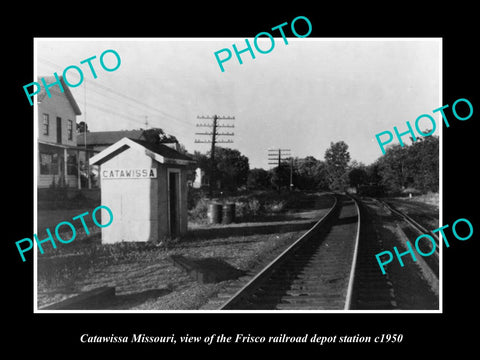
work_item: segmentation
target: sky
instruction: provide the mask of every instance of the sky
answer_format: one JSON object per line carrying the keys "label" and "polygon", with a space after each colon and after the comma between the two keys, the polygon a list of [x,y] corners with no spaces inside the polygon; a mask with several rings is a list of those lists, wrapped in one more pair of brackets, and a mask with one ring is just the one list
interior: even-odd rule
{"label": "sky", "polygon": [[[281,38],[275,38],[274,49],[266,54],[259,53],[252,44],[255,59],[247,52],[240,54],[244,64],[239,63],[233,52],[232,43],[240,50],[246,47],[245,38],[153,38],[102,39],[62,38],[58,39],[40,38],[35,39],[35,74],[40,77],[61,74],[67,66],[76,65],[82,69],[84,76],[82,84],[70,89],[82,112],[76,122],[87,120],[89,131],[107,131],[144,128],[158,127],[177,138],[190,153],[195,150],[205,153],[210,149],[210,144],[195,143],[195,139],[210,140],[208,136],[195,135],[196,132],[206,132],[210,129],[195,125],[212,122],[196,116],[234,116],[236,120],[219,120],[219,124],[234,125],[234,128],[220,128],[218,132],[234,132],[234,136],[218,138],[234,140],[232,144],[218,144],[236,149],[249,158],[250,168],[268,168],[268,149],[289,149],[293,157],[313,156],[322,161],[330,142],[346,141],[352,159],[367,165],[383,155],[374,135],[397,126],[399,131],[407,130],[406,120],[414,126],[416,118],[422,114],[431,114],[440,125],[440,115],[431,111],[441,106],[441,40],[434,38],[379,39],[315,38],[288,38],[288,46]],[[117,70],[110,72],[103,70],[99,62],[100,54],[109,49],[115,50],[122,60]],[[213,53],[227,47],[233,54],[231,59],[223,63],[225,71],[221,71]],[[98,78],[93,78],[88,66],[79,62],[91,57]],[[108,68],[115,65],[115,58],[110,52],[103,57]],[[76,70],[69,70],[66,77],[73,84],[79,80]],[[262,37],[258,43],[264,51],[271,46],[270,40]],[[432,128],[428,121],[419,123],[422,130]]]}

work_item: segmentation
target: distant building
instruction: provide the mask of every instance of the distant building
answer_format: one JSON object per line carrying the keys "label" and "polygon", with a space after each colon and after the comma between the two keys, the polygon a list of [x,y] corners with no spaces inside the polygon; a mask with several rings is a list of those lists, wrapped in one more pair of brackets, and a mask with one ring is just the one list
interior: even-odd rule
{"label": "distant building", "polygon": [[[88,149],[94,150],[98,152],[117,142],[125,137],[135,140],[146,140],[144,136],[144,130],[140,129],[136,130],[131,130],[109,131],[92,132],[80,133],[77,134],[77,142],[78,146],[85,147]],[[178,141],[164,142],[162,140],[162,144],[163,144],[172,148],[178,151],[179,147]]]}
{"label": "distant building", "polygon": [[[66,186],[75,188],[82,188],[80,175],[82,171],[79,161],[81,154],[85,157],[85,149],[77,146],[76,116],[81,115],[81,111],[68,87],[65,83],[62,77],[59,78],[64,91],[62,93],[58,84],[49,87],[50,98],[43,87],[37,96],[38,112],[38,161],[37,188],[47,188],[53,186]],[[46,84],[53,84],[57,79],[53,77],[44,77]]]}

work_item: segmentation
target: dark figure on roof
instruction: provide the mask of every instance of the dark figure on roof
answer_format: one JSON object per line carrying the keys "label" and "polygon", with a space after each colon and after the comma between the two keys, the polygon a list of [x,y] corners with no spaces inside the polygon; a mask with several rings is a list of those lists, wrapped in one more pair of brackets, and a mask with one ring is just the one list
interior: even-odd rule
{"label": "dark figure on roof", "polygon": [[167,135],[162,129],[158,128],[153,128],[151,129],[143,130],[142,135],[143,139],[148,142],[154,144],[166,143],[177,142],[177,139],[172,135]]}

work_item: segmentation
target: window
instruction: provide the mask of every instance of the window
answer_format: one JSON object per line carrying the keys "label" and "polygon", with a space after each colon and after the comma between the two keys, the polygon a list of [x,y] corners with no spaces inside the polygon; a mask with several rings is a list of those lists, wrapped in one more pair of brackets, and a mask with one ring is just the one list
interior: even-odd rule
{"label": "window", "polygon": [[47,114],[43,114],[43,122],[42,127],[43,131],[43,135],[49,135],[49,115]]}
{"label": "window", "polygon": [[62,119],[59,117],[57,117],[56,120],[56,127],[57,143],[61,144],[62,142]]}
{"label": "window", "polygon": [[40,153],[40,174],[49,174],[51,165],[51,154],[46,154]]}
{"label": "window", "polygon": [[67,174],[70,175],[77,175],[78,171],[77,170],[77,164],[76,155],[72,154],[69,154],[67,158]]}
{"label": "window", "polygon": [[73,140],[73,122],[72,120],[68,120],[68,125],[67,129],[68,135],[68,140]]}
{"label": "window", "polygon": [[40,174],[45,175],[53,174],[56,175],[58,174],[58,154],[54,154],[40,153]]}

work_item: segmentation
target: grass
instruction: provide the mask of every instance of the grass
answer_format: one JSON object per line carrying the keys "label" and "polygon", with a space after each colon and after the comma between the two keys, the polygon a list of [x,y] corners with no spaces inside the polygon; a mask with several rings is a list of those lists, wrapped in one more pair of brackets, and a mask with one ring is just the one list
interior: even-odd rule
{"label": "grass", "polygon": [[189,210],[189,221],[193,223],[204,224],[208,221],[207,215],[209,204],[213,201],[223,203],[235,203],[235,217],[239,222],[256,221],[264,219],[268,221],[269,217],[279,214],[289,209],[308,206],[308,203],[313,201],[313,196],[302,192],[292,192],[288,191],[279,193],[275,191],[253,191],[248,193],[234,196],[226,196],[210,200],[204,196],[198,197],[197,195],[193,195],[194,200],[190,201]]}
{"label": "grass", "polygon": [[430,193],[418,195],[410,197],[394,197],[394,199],[404,200],[406,201],[417,202],[435,206],[438,207],[439,205],[439,193],[437,192],[428,192]]}
{"label": "grass", "polygon": [[397,209],[405,213],[427,229],[435,229],[439,227],[439,193],[429,193],[421,195],[415,196],[411,198],[394,198],[386,199],[389,203],[393,204]]}
{"label": "grass", "polygon": [[[58,301],[81,291],[85,291],[101,286],[116,286],[116,302],[110,305],[110,309],[197,309],[219,290],[224,282],[208,284],[199,284],[187,274],[174,266],[168,258],[172,255],[181,255],[198,260],[222,262],[242,272],[250,270],[261,263],[265,258],[279,253],[291,243],[303,234],[305,230],[293,231],[287,227],[279,227],[273,222],[267,232],[258,232],[269,223],[239,224],[212,226],[213,236],[204,237],[193,231],[187,239],[167,242],[161,245],[150,243],[133,243],[101,244],[99,234],[83,237],[69,244],[62,244],[57,248],[38,256],[38,303],[39,307]],[[282,210],[286,211],[289,205],[304,206],[296,210],[290,208],[293,223],[297,213],[302,212],[302,216],[319,216],[327,210],[332,201],[328,199],[314,204],[322,210],[312,212],[312,208],[314,196],[301,194],[298,198],[304,202],[288,202]],[[209,231],[209,226],[203,226],[202,232]],[[217,227],[223,228],[223,232],[214,232]]]}
{"label": "grass", "polygon": [[[58,293],[62,293],[67,297],[75,293],[92,289],[101,286],[115,286],[121,301],[111,308],[135,308],[141,305],[150,309],[197,309],[212,295],[218,290],[218,284],[198,284],[184,272],[171,264],[169,255],[182,255],[190,258],[221,261],[240,271],[248,271],[265,256],[281,250],[302,235],[304,231],[275,234],[240,236],[177,243],[168,247],[160,247],[147,243],[126,243],[84,246],[82,250],[74,254],[45,257],[39,256],[38,269],[39,307],[46,305],[53,299],[58,302]],[[145,298],[145,293],[148,289],[153,296],[155,291],[164,291],[160,297]],[[143,299],[140,303],[137,298]]]}
{"label": "grass", "polygon": [[439,206],[439,194],[438,192],[436,193],[429,193],[415,197],[412,199],[415,201],[421,202],[427,204],[435,206],[438,208]]}
{"label": "grass", "polygon": [[[72,218],[84,213],[88,211],[88,215],[84,216],[83,218],[86,224],[89,229],[97,228],[92,219],[92,213],[95,208],[82,208],[78,209],[73,209],[51,210],[39,210],[37,213],[37,228],[38,234],[46,234],[46,228],[50,229],[52,233],[55,231],[55,228],[60,222],[67,221],[73,224],[78,232],[81,228],[83,231],[83,226],[80,219],[72,220]],[[96,214],[98,221],[101,221],[98,211]],[[66,225],[65,228],[69,228]]]}

